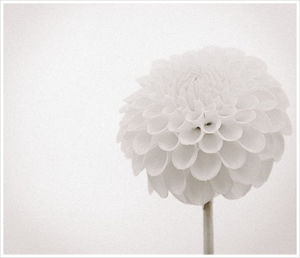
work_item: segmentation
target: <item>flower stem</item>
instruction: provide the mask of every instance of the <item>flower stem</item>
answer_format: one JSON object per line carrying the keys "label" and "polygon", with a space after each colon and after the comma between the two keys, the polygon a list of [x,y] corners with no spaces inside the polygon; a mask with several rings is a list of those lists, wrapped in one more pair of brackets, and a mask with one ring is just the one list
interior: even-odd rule
{"label": "flower stem", "polygon": [[212,254],[214,253],[214,249],[213,224],[213,205],[212,201],[210,201],[203,205],[203,242],[204,254]]}

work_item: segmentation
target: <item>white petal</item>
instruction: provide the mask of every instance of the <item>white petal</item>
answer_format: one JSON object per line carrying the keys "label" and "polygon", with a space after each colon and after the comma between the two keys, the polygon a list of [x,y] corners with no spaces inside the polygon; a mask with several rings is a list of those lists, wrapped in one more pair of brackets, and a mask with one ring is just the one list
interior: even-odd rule
{"label": "white petal", "polygon": [[132,166],[134,174],[136,177],[144,168],[144,156],[138,155],[134,155],[134,157],[132,159]]}
{"label": "white petal", "polygon": [[225,106],[226,105],[230,105],[234,107],[235,107],[237,103],[237,97],[232,94],[233,93],[226,92],[225,94],[225,91],[222,97],[222,100]]}
{"label": "white petal", "polygon": [[124,127],[120,127],[119,131],[118,132],[116,142],[119,143],[121,142],[123,138],[127,131]]}
{"label": "white petal", "polygon": [[245,58],[245,62],[243,67],[243,71],[241,75],[241,78],[245,78],[250,79],[255,78],[260,76],[266,72],[266,65],[261,59],[251,56],[246,56]]}
{"label": "white petal", "polygon": [[129,96],[124,99],[125,102],[130,103],[134,101],[136,99],[143,95],[142,92],[144,90],[140,89],[136,91]]}
{"label": "white petal", "polygon": [[166,129],[168,122],[168,117],[165,115],[159,115],[159,116],[149,119],[147,123],[147,132],[152,135],[158,134],[166,130]]}
{"label": "white petal", "polygon": [[224,118],[227,118],[232,116],[236,113],[236,109],[233,106],[229,105],[225,105],[227,106],[222,106],[222,108],[218,110],[218,115]]}
{"label": "white petal", "polygon": [[161,134],[157,136],[157,142],[159,147],[163,150],[167,151],[171,151],[175,149],[178,145],[179,144],[179,140],[176,134],[175,134],[171,132],[167,132],[162,134]]}
{"label": "white petal", "polygon": [[185,96],[184,97],[180,96],[177,97],[177,102],[176,100],[177,105],[186,109],[189,108],[185,93],[185,90],[182,88],[181,88],[178,90],[183,92],[180,93],[179,92],[179,96],[181,93]]}
{"label": "white petal", "polygon": [[264,134],[263,134],[257,130],[250,127],[244,127],[243,130],[243,134],[241,138],[240,137],[239,142],[243,148],[250,152],[255,153],[261,152],[264,148],[266,144],[266,142]]}
{"label": "white petal", "polygon": [[203,103],[199,100],[195,100],[193,101],[194,103],[195,111],[200,112],[198,113],[202,113],[203,109]]}
{"label": "white petal", "polygon": [[257,155],[255,154],[248,153],[247,160],[243,167],[240,168],[235,170],[229,170],[230,175],[234,182],[237,182],[243,184],[247,184],[245,185],[251,184],[255,182],[259,176],[261,167],[261,162]]}
{"label": "white petal", "polygon": [[271,159],[267,159],[269,160],[263,160],[261,164],[261,170],[259,176],[253,184],[256,187],[260,187],[262,185],[267,181],[272,170],[273,164],[274,161]]}
{"label": "white petal", "polygon": [[133,149],[137,155],[142,155],[146,153],[149,151],[152,145],[152,136],[145,132],[139,132],[135,137],[133,141]]}
{"label": "white petal", "polygon": [[201,117],[200,121],[199,121],[201,129],[206,133],[215,133],[219,128],[221,126],[221,122],[217,115],[216,116],[215,112],[205,112],[203,116],[204,117]]}
{"label": "white petal", "polygon": [[195,146],[191,145],[180,145],[173,151],[172,156],[172,161],[174,166],[178,169],[186,169],[190,167],[195,161],[197,157],[197,150]]}
{"label": "white petal", "polygon": [[142,115],[143,117],[148,119],[153,118],[157,116],[161,115],[162,111],[162,106],[159,104],[154,104],[150,106],[144,111]]}
{"label": "white petal", "polygon": [[221,194],[225,194],[228,192],[229,192],[233,185],[233,182],[226,167],[222,166],[219,172],[215,177],[210,180],[210,183],[212,187],[215,192]]}
{"label": "white petal", "polygon": [[271,131],[272,127],[271,122],[269,118],[264,111],[260,111],[256,110],[256,117],[250,124],[252,127],[262,132],[263,133],[267,133]]}
{"label": "white petal", "polygon": [[188,175],[187,180],[187,186],[185,192],[185,194],[189,201],[194,204],[199,205],[203,205],[214,198],[214,192],[209,182],[201,181],[197,180],[197,179],[190,175]]}
{"label": "white petal", "polygon": [[225,166],[232,169],[236,169],[242,167],[244,164],[246,160],[247,154],[246,152],[238,143],[234,142],[228,142],[224,141],[223,144],[222,148],[219,153],[222,161]]}
{"label": "white petal", "polygon": [[242,135],[243,131],[240,125],[238,125],[235,121],[230,119],[231,120],[224,120],[221,125],[221,126],[218,131],[218,133],[223,140],[230,141],[235,141],[239,139]]}
{"label": "white petal", "polygon": [[184,194],[176,195],[178,194],[173,194],[174,197],[178,200],[184,203],[189,204],[189,202],[185,195]]}
{"label": "white petal", "polygon": [[162,113],[168,115],[170,115],[175,112],[176,108],[175,104],[171,103],[168,104],[162,109]]}
{"label": "white petal", "polygon": [[[148,193],[151,194],[152,194],[154,189],[153,188],[149,179],[147,181],[148,183]],[[149,178],[149,176],[147,177]]]}
{"label": "white petal", "polygon": [[149,98],[145,97],[140,97],[134,101],[133,102],[132,104],[131,104],[133,108],[138,109],[143,109],[143,110],[148,107],[152,104],[152,102]]}
{"label": "white petal", "polygon": [[256,113],[254,111],[250,110],[240,110],[242,111],[238,111],[235,116],[235,120],[239,123],[244,124],[248,123],[254,120],[255,120],[256,116]]}
{"label": "white petal", "polygon": [[139,114],[135,112],[128,112],[126,113],[125,113],[122,119],[119,124],[122,127],[127,127],[128,125],[131,121],[132,120]]}
{"label": "white petal", "polygon": [[192,145],[200,141],[203,135],[203,133],[200,127],[196,128],[191,128],[184,130],[179,133],[178,137],[181,143],[185,145]]}
{"label": "white petal", "polygon": [[179,170],[175,168],[172,164],[173,163],[169,163],[163,174],[167,188],[174,194],[180,195],[181,194],[184,192],[186,185],[186,177],[188,173],[188,171],[186,170]]}
{"label": "white petal", "polygon": [[214,153],[218,152],[221,148],[223,144],[223,140],[217,135],[219,134],[205,134],[199,143],[199,146],[202,151],[208,153]]}
{"label": "white petal", "polygon": [[182,125],[181,125],[176,129],[176,133],[177,132],[181,133],[179,132],[190,129],[193,125],[189,122],[185,120]]}
{"label": "white petal", "polygon": [[162,173],[163,171],[166,167],[168,163],[168,156],[166,152],[164,151],[163,151],[157,147],[156,147],[151,150],[145,155],[145,159],[144,163],[148,174],[151,176],[156,176]]}
{"label": "white petal", "polygon": [[269,89],[272,94],[276,97],[278,103],[278,107],[282,109],[286,109],[289,105],[289,101],[286,95],[280,87],[273,87]]}
{"label": "white petal", "polygon": [[259,101],[258,100],[254,95],[249,94],[247,95],[243,95],[238,97],[238,100],[236,105],[238,109],[254,109],[257,104],[258,106]]}
{"label": "white petal", "polygon": [[279,133],[274,133],[273,135],[272,133],[273,145],[273,157],[275,161],[279,161],[281,159],[284,149],[284,140],[283,136]]}
{"label": "white petal", "polygon": [[130,121],[128,124],[127,129],[129,131],[135,131],[143,129],[145,126],[145,122],[143,116],[142,118],[142,114],[138,113],[140,114],[135,115]]}
{"label": "white petal", "polygon": [[175,112],[171,115],[170,115],[169,119],[168,126],[167,126],[170,131],[175,131],[181,126],[182,126],[185,120],[183,113],[177,111]]}
{"label": "white petal", "polygon": [[154,176],[149,176],[148,174],[148,179],[151,184],[152,188],[158,193],[161,198],[166,198],[168,195],[168,190],[164,180],[164,177],[162,175]]}
{"label": "white petal", "polygon": [[292,127],[291,122],[288,116],[284,111],[282,114],[282,118],[284,122],[284,126],[281,131],[284,135],[291,135],[292,133]]}
{"label": "white petal", "polygon": [[283,114],[284,114],[283,111],[282,111],[278,109],[274,109],[270,111],[268,111],[266,112],[271,122],[271,132],[278,132],[284,128],[285,127],[285,123],[286,121]]}
{"label": "white petal", "polygon": [[253,92],[252,92],[258,99],[259,100],[259,104],[257,105],[257,109],[264,110],[269,110],[273,109],[277,106],[277,102],[275,97],[269,92],[265,90],[257,90]]}
{"label": "white petal", "polygon": [[199,119],[202,115],[202,113],[200,112],[193,111],[195,112],[188,112],[185,117],[186,121],[191,122],[193,122]]}
{"label": "white petal", "polygon": [[273,159],[274,146],[272,134],[264,134],[266,142],[265,147],[259,154],[260,159],[263,160],[269,159]]}
{"label": "white petal", "polygon": [[133,141],[135,136],[135,133],[131,132],[128,132],[124,134],[121,144],[121,149],[124,153],[126,157],[127,158],[131,158],[134,153],[132,145],[133,145]]}
{"label": "white petal", "polygon": [[234,182],[232,187],[230,191],[222,196],[224,196],[226,198],[231,200],[236,199],[238,199],[246,195],[249,191],[251,187],[251,185],[239,184],[241,183]]}
{"label": "white petal", "polygon": [[199,180],[204,181],[209,180],[215,177],[218,173],[221,167],[221,161],[218,155],[216,154],[207,154],[199,150],[197,158],[193,165],[192,165],[190,169],[193,176]]}

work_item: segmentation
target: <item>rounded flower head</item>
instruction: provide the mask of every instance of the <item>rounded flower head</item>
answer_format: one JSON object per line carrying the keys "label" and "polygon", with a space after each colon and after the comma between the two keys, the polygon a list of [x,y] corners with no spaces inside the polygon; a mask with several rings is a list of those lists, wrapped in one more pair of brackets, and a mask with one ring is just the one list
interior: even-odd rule
{"label": "rounded flower head", "polygon": [[235,49],[210,47],[201,50],[172,57],[168,60],[154,61],[150,74],[138,80],[142,88],[124,100],[127,104],[120,109],[124,114],[117,139],[121,144],[121,148],[127,158],[131,159],[135,176],[145,169],[148,177],[149,192],[155,191],[163,198],[167,197],[169,192],[182,202],[201,206],[220,194],[229,199],[236,199],[245,195],[252,186],[257,187],[261,186],[268,178],[274,162],[280,160],[284,147],[283,135],[291,132],[290,122],[285,110],[288,106],[287,98],[277,81],[267,72],[266,65],[260,59],[247,55]]}

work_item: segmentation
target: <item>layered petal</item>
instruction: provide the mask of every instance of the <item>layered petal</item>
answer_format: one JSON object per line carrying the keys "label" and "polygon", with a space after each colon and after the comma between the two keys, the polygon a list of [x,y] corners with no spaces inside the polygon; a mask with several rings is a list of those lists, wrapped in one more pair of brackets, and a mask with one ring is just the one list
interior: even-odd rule
{"label": "layered petal", "polygon": [[245,59],[245,61],[241,75],[241,78],[249,79],[251,78],[255,78],[259,77],[266,72],[266,64],[260,59],[256,57],[250,56],[246,56]]}
{"label": "layered petal", "polygon": [[285,127],[286,119],[285,119],[283,114],[284,112],[278,109],[273,109],[273,110],[266,112],[266,113],[269,118],[271,122],[271,132],[278,132],[282,130]]}
{"label": "layered petal", "polygon": [[184,130],[179,133],[178,137],[181,144],[188,145],[193,145],[200,141],[203,136],[203,133],[200,127],[192,128],[191,127],[189,128]]}
{"label": "layered petal", "polygon": [[288,116],[285,112],[282,112],[282,120],[284,121],[283,123],[284,125],[281,131],[282,134],[285,135],[291,135],[292,133],[292,127],[291,122]]}
{"label": "layered petal", "polygon": [[247,154],[245,150],[241,147],[239,143],[235,142],[228,142],[224,141],[223,144],[222,148],[219,153],[219,154],[224,165],[228,168],[233,169],[237,169],[241,167],[245,164],[247,156]]}
{"label": "layered petal", "polygon": [[149,179],[147,180],[148,192],[150,194],[152,194],[154,190]]}
{"label": "layered petal", "polygon": [[240,110],[242,111],[238,111],[235,115],[235,121],[239,123],[240,124],[247,124],[251,122],[256,119],[256,112],[252,110]]}
{"label": "layered petal", "polygon": [[178,145],[179,144],[179,140],[176,134],[172,132],[166,132],[157,136],[157,141],[158,145],[162,150],[167,151],[173,151]]}
{"label": "layered petal", "polygon": [[247,94],[239,96],[237,102],[236,107],[239,109],[245,109],[249,110],[253,109],[258,105],[259,101],[257,97],[253,95]]}
{"label": "layered petal", "polygon": [[234,106],[230,105],[223,105],[218,111],[218,115],[222,118],[228,118],[233,116],[236,112],[236,110]]}
{"label": "layered petal", "polygon": [[230,191],[225,194],[223,194],[224,197],[231,200],[238,199],[244,196],[248,193],[251,188],[251,185],[247,185],[235,182],[234,182],[232,187]]}
{"label": "layered petal", "polygon": [[167,187],[165,183],[164,177],[161,175],[156,176],[152,176],[148,175],[148,180],[150,183],[153,190],[157,192],[161,198],[166,198],[168,195],[168,191]]}
{"label": "layered petal", "polygon": [[154,117],[148,120],[147,125],[147,132],[152,135],[160,134],[161,133],[165,131],[166,131],[168,123],[168,116],[166,115],[160,115],[155,117]]}
{"label": "layered petal", "polygon": [[254,94],[257,98],[259,101],[258,106],[257,104],[257,109],[264,110],[270,110],[274,109],[277,105],[277,102],[275,97],[269,92],[265,90],[255,90],[255,91],[251,93]]}
{"label": "layered petal", "polygon": [[185,195],[188,200],[193,204],[199,205],[203,205],[209,201],[214,197],[214,192],[209,182],[201,181],[197,180],[197,179],[190,175],[188,175],[187,178],[187,186],[185,191]]}
{"label": "layered petal", "polygon": [[201,151],[199,151],[198,154],[197,158],[193,165],[191,166],[190,170],[192,175],[197,179],[202,181],[206,181],[211,179],[215,177],[218,173],[220,169],[222,164],[220,159],[218,155],[216,154],[208,154]]}
{"label": "layered petal", "polygon": [[240,145],[249,152],[256,153],[261,152],[264,148],[266,144],[266,142],[264,134],[263,134],[257,130],[250,127],[244,127],[243,130],[243,134],[241,138],[239,140]]}
{"label": "layered petal", "polygon": [[144,111],[142,115],[145,118],[150,119],[158,116],[161,115],[162,111],[162,106],[159,104],[152,104],[152,105],[147,107]]}
{"label": "layered petal", "polygon": [[142,131],[143,132],[139,132],[134,138],[133,143],[133,149],[136,154],[141,155],[142,155],[148,152],[150,149],[152,145],[152,136],[147,133]]}
{"label": "layered petal", "polygon": [[172,193],[175,198],[180,201],[187,204],[190,204],[190,202],[184,194],[179,194],[181,195],[175,194]]}
{"label": "layered petal", "polygon": [[126,158],[130,158],[132,157],[134,153],[133,148],[133,141],[135,137],[135,134],[131,132],[128,132],[124,134],[121,144],[121,149],[123,153],[124,153]]}
{"label": "layered petal", "polygon": [[216,114],[215,112],[206,112],[201,118],[199,122],[199,124],[202,130],[206,133],[214,133],[218,130],[221,125],[221,121],[220,120]]}
{"label": "layered petal", "polygon": [[273,87],[269,89],[272,94],[276,97],[278,105],[276,106],[279,108],[284,110],[285,109],[289,106],[289,101],[287,97],[286,96],[286,95],[280,87]]}
{"label": "layered petal", "polygon": [[228,141],[235,141],[239,139],[242,135],[243,131],[241,126],[237,124],[234,120],[226,120],[224,121],[223,121],[218,131],[218,133],[223,140]]}
{"label": "layered petal", "polygon": [[152,176],[156,176],[162,173],[163,171],[166,167],[168,163],[168,156],[167,152],[161,150],[160,148],[156,147],[152,149],[145,155],[145,157],[144,164],[147,171],[148,175]]}
{"label": "layered petal", "polygon": [[128,123],[127,127],[127,131],[138,131],[144,129],[145,125],[145,122],[143,116],[142,118],[142,114],[138,113],[140,114],[135,115]]}
{"label": "layered petal", "polygon": [[187,121],[191,123],[192,123],[200,119],[202,115],[202,112],[195,111],[193,112],[188,112],[185,117],[186,121]]}
{"label": "layered petal", "polygon": [[273,145],[273,158],[275,161],[279,161],[281,159],[284,149],[284,140],[283,136],[279,133],[274,133],[273,135],[272,133]]}
{"label": "layered petal", "polygon": [[145,168],[144,165],[144,156],[138,155],[134,155],[134,157],[132,159],[132,168],[135,176],[136,176]]}
{"label": "layered petal", "polygon": [[178,111],[176,111],[171,115],[169,117],[169,121],[167,127],[169,131],[174,132],[178,130],[183,124],[185,122],[185,118],[183,113]]}
{"label": "layered petal", "polygon": [[228,168],[227,168],[224,166],[222,166],[219,172],[215,177],[210,180],[210,183],[214,191],[219,194],[225,194],[230,191],[231,187],[232,189],[233,183],[232,178],[230,177]]}
{"label": "layered petal", "polygon": [[261,167],[259,175],[253,183],[253,184],[255,187],[259,187],[266,182],[269,177],[270,174],[273,166],[274,161],[271,159],[267,159],[269,160],[263,160],[261,163]]}
{"label": "layered petal", "polygon": [[147,97],[139,97],[141,98],[137,98],[132,102],[131,106],[136,109],[143,110],[151,105],[152,103],[151,99],[150,99]]}
{"label": "layered petal", "polygon": [[180,144],[172,153],[172,161],[174,166],[178,169],[186,169],[190,167],[195,161],[197,157],[197,149],[195,146],[191,145],[182,145]]}
{"label": "layered petal", "polygon": [[272,125],[270,120],[266,113],[263,111],[256,110],[256,118],[252,121],[249,123],[253,128],[258,130],[259,131],[263,133],[266,133],[271,132],[272,128]]}
{"label": "layered petal", "polygon": [[199,146],[202,151],[208,153],[217,153],[221,148],[223,144],[223,141],[218,134],[205,134],[199,143]]}
{"label": "layered petal", "polygon": [[165,179],[166,185],[170,192],[172,192],[173,194],[182,195],[186,187],[186,179],[188,172],[187,170],[179,170],[174,167],[172,163],[169,163],[164,172],[163,175]]}
{"label": "layered petal", "polygon": [[259,153],[259,156],[261,160],[272,159],[273,157],[273,147],[274,149],[273,143],[273,139],[272,134],[264,134],[265,138],[265,146],[263,150]]}
{"label": "layered petal", "polygon": [[242,168],[229,170],[230,175],[234,182],[236,182],[247,185],[253,184],[257,179],[260,173],[261,167],[261,161],[256,154],[248,153],[246,163],[241,167]]}

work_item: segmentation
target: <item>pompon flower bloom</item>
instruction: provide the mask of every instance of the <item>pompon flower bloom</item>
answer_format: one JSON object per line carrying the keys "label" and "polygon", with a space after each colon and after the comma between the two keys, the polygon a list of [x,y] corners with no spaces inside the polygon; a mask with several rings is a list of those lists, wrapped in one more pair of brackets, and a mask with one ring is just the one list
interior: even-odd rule
{"label": "pompon flower bloom", "polygon": [[209,47],[198,51],[188,52],[182,55],[173,56],[168,60],[161,60],[153,63],[150,74],[137,80],[142,88],[124,100],[127,104],[120,109],[124,116],[120,124],[118,139],[121,144],[121,148],[127,158],[131,159],[135,176],[145,169],[148,177],[149,192],[156,191],[163,199],[170,193],[182,202],[201,206],[220,194],[229,199],[236,199],[245,195],[252,186],[259,187],[268,179],[274,162],[281,158],[284,148],[284,140],[283,135],[290,134],[291,130],[290,122],[285,110],[288,106],[288,100],[280,85],[267,71],[265,63],[256,57],[248,56],[236,49]]}

